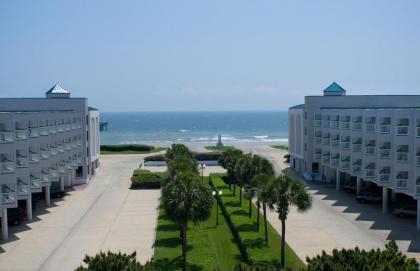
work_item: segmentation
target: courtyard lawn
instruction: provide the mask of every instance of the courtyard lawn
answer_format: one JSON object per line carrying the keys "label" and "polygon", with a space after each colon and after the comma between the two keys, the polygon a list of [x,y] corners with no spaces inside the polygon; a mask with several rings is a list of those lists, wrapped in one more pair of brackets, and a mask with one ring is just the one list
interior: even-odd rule
{"label": "courtyard lawn", "polygon": [[[240,253],[237,245],[234,241],[230,230],[219,208],[219,225],[215,226],[216,220],[216,205],[214,205],[212,211],[211,217],[206,221],[196,225],[189,223],[187,234],[187,238],[189,247],[187,256],[188,270],[206,270],[210,271],[217,270],[232,270],[235,264],[241,261]],[[179,237],[179,228],[165,216],[164,210],[160,209],[156,236],[154,260],[155,266],[163,270],[181,270],[181,240]],[[208,177],[205,180],[207,184]]]}
{"label": "courtyard lawn", "polygon": [[288,146],[286,145],[273,145],[275,146],[271,146],[271,148],[282,150],[286,150],[287,151],[288,150]]}
{"label": "courtyard lawn", "polygon": [[[260,217],[260,228],[257,232],[256,223],[257,211],[256,207],[252,204],[253,210],[252,220],[248,216],[248,200],[243,199],[242,206],[239,206],[239,192],[234,196],[225,183],[221,178],[222,174],[212,174],[211,179],[213,184],[217,190],[221,190],[223,194],[221,198],[226,211],[238,233],[240,241],[244,247],[250,261],[255,264],[270,264],[279,267],[281,263],[279,263],[281,247],[281,240],[280,236],[274,228],[269,223],[268,228],[269,241],[267,245],[264,239],[264,223],[262,213]],[[300,269],[305,267],[303,263],[289,246],[286,243],[286,267]]]}

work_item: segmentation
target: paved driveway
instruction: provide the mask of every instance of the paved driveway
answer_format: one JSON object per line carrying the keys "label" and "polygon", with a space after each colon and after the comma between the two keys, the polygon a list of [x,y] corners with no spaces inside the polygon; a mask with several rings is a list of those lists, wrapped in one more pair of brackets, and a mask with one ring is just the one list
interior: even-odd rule
{"label": "paved driveway", "polygon": [[136,251],[138,259],[143,262],[149,259],[153,254],[152,246],[154,241],[157,218],[158,201],[160,194],[159,190],[129,190],[130,177],[134,168],[138,167],[144,155],[109,155],[101,157],[101,169],[87,186],[76,187],[64,200],[54,201],[52,206],[46,210],[39,202],[38,211],[33,222],[17,227],[10,227],[11,240],[6,243],[1,243],[0,262],[0,270],[73,270],[81,264],[85,254],[93,255],[102,250],[122,251],[129,253]]}
{"label": "paved driveway", "polygon": [[[329,252],[336,248],[353,248],[357,246],[364,249],[383,248],[389,240],[396,240],[401,250],[410,256],[420,260],[420,232],[415,229],[416,224],[415,219],[401,219],[389,214],[385,215],[381,213],[381,204],[360,204],[355,200],[355,196],[342,191],[336,191],[335,188],[324,185],[308,184],[310,191],[313,195],[313,208],[305,213],[299,213],[296,209],[292,210],[286,223],[286,240],[304,262],[307,256],[315,256],[324,250]],[[246,151],[261,155],[272,161],[278,174],[287,169],[288,165],[283,163],[286,151],[276,150],[262,144],[238,144],[236,146]],[[281,233],[281,224],[275,212],[269,212],[270,223]]]}

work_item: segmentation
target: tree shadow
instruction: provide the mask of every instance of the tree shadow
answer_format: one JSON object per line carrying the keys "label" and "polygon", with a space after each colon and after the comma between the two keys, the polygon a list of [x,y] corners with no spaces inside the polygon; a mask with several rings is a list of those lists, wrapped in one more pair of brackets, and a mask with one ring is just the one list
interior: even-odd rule
{"label": "tree shadow", "polygon": [[248,216],[248,212],[244,211],[246,210],[240,209],[242,210],[237,210],[231,213],[231,215],[242,216]]}
{"label": "tree shadow", "polygon": [[159,239],[155,241],[154,246],[155,247],[165,247],[174,248],[180,246],[181,246],[181,239],[178,237],[173,237],[171,238]]}
{"label": "tree shadow", "polygon": [[164,259],[154,259],[153,262],[153,266],[158,270],[164,271],[165,270],[179,270],[181,269],[182,261],[182,257],[178,257],[174,259],[162,258]]}
{"label": "tree shadow", "polygon": [[223,204],[227,207],[239,207],[239,202],[230,201]]}
{"label": "tree shadow", "polygon": [[252,224],[249,224],[245,223],[247,224],[242,224],[236,227],[237,231],[242,232],[255,232],[256,230],[256,225]]}
{"label": "tree shadow", "polygon": [[173,224],[166,224],[164,225],[160,225],[157,227],[157,231],[172,232],[179,231],[179,227],[177,225]]}
{"label": "tree shadow", "polygon": [[257,238],[255,239],[245,239],[243,240],[243,244],[248,248],[259,248],[268,247],[267,244],[263,238]]}

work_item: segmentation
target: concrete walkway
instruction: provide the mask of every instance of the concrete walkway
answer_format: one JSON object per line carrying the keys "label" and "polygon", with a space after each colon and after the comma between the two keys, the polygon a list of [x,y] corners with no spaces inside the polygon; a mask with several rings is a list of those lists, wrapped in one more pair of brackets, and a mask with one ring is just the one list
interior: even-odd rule
{"label": "concrete walkway", "polygon": [[[313,197],[313,206],[309,211],[302,213],[292,208],[286,223],[286,239],[288,243],[304,262],[307,256],[315,256],[324,250],[330,252],[336,248],[353,248],[357,246],[364,249],[382,248],[391,240],[395,240],[402,251],[409,256],[420,260],[420,232],[416,231],[415,219],[400,219],[391,214],[381,214],[381,204],[362,204],[356,201],[355,196],[344,191],[338,191],[325,185],[307,183],[309,190]],[[243,144],[237,143],[235,146],[249,152],[263,156],[270,160],[273,164],[277,173],[287,170],[288,165],[284,163],[284,156],[288,152],[274,149],[262,144]],[[272,211],[268,215],[270,223],[281,234],[281,224],[276,213]]]}
{"label": "concrete walkway", "polygon": [[6,243],[1,243],[0,270],[73,270],[80,265],[86,254],[93,255],[102,250],[122,251],[128,253],[137,252],[137,257],[142,263],[152,257],[157,217],[158,200],[160,196],[160,190],[129,190],[130,179],[133,169],[137,167],[145,155],[107,155],[101,157],[101,169],[87,186],[78,187],[62,200],[53,201],[52,206],[46,210],[39,201],[34,221],[17,227],[11,227],[11,239]]}

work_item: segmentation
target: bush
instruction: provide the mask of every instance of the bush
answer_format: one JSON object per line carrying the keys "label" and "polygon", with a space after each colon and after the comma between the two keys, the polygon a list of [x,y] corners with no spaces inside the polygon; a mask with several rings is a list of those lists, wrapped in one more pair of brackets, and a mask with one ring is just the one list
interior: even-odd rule
{"label": "bush", "polygon": [[[193,153],[195,159],[201,161],[218,161],[220,158],[222,154],[223,153],[217,152],[212,152],[210,153]],[[165,161],[165,154],[157,154],[159,155],[154,155],[146,157],[145,157],[144,161]]]}
{"label": "bush", "polygon": [[145,157],[144,160],[145,162],[150,161],[165,161],[165,154],[156,154],[158,155],[153,155]]}
{"label": "bush", "polygon": [[326,254],[323,250],[322,254],[312,258],[307,257],[307,264],[308,262],[307,271],[314,271],[340,270],[357,271],[384,270],[394,271],[418,271],[419,265],[415,259],[409,259],[399,251],[395,241],[391,241],[386,246],[386,250],[379,250],[379,249],[367,251],[358,248],[350,249],[334,250],[332,255]]}
{"label": "bush", "polygon": [[284,158],[287,160],[284,162],[289,163],[290,163],[290,156],[291,155],[288,154],[284,155],[283,159]]}
{"label": "bush", "polygon": [[146,170],[138,169],[136,170],[135,170],[131,179],[131,189],[160,189],[163,181],[163,174],[161,173],[154,173]]}
{"label": "bush", "polygon": [[78,267],[75,271],[123,271],[123,270],[130,271],[153,271],[157,270],[153,268],[151,263],[149,262],[144,265],[140,264],[136,259],[136,251],[130,255],[121,252],[117,253],[113,253],[109,251],[107,252],[101,252],[96,255],[92,257],[87,255],[83,261],[88,266],[86,267],[82,266]]}
{"label": "bush", "polygon": [[100,147],[100,151],[118,152],[125,151],[132,151],[145,152],[149,152],[153,150],[154,148],[153,146],[138,144],[119,144],[117,145],[101,145]]}

